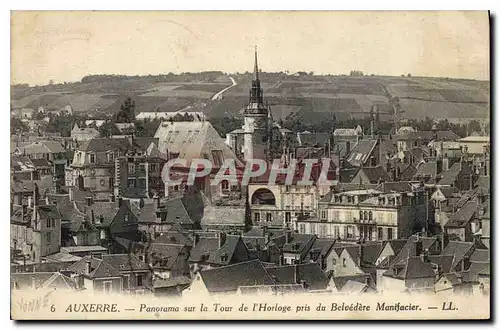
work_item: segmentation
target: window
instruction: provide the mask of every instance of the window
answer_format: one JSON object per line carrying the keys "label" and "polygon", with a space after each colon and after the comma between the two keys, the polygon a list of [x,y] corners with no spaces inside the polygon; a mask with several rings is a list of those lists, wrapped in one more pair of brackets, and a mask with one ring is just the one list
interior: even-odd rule
{"label": "window", "polygon": [[135,164],[133,163],[128,163],[128,173],[131,174],[135,174]]}
{"label": "window", "polygon": [[327,218],[327,214],[326,210],[322,210],[321,213],[321,219],[326,220]]}
{"label": "window", "polygon": [[320,237],[324,237],[323,238],[327,237],[327,225],[320,225]]}
{"label": "window", "polygon": [[53,233],[49,232],[47,234],[47,243],[50,244],[51,242],[51,234]]}
{"label": "window", "polygon": [[143,275],[141,274],[137,275],[136,274],[136,279],[137,287],[142,287],[143,285]]}
{"label": "window", "polygon": [[128,187],[131,188],[135,187],[136,185],[136,180],[134,179],[128,179]]}
{"label": "window", "polygon": [[305,234],[305,224],[300,224],[299,227],[299,231],[300,233]]}
{"label": "window", "polygon": [[285,191],[288,192],[290,191],[290,186],[288,185],[285,186]]}
{"label": "window", "polygon": [[272,214],[268,212],[267,214],[266,212],[266,220],[267,222],[271,222],[272,220]]}
{"label": "window", "polygon": [[255,213],[254,216],[254,220],[256,223],[260,222],[260,213]]}
{"label": "window", "polygon": [[364,211],[364,220],[368,220],[369,219],[368,214],[368,212],[366,211]]}
{"label": "window", "polygon": [[46,219],[45,223],[46,221],[46,227],[49,228],[51,227],[51,223],[50,219]]}
{"label": "window", "polygon": [[150,167],[150,171],[152,172],[156,172],[157,170],[157,164],[151,164],[149,165]]}
{"label": "window", "polygon": [[387,231],[388,236],[388,240],[392,240],[393,238],[393,228],[388,228]]}
{"label": "window", "polygon": [[368,239],[371,240],[373,239],[373,229],[371,225],[368,229]]}
{"label": "window", "polygon": [[379,241],[383,240],[383,228],[379,227],[378,230],[378,240],[381,240]]}
{"label": "window", "polygon": [[334,211],[333,214],[333,218],[334,222],[335,220],[339,220],[340,216],[340,212],[338,211]]}
{"label": "window", "polygon": [[107,152],[107,162],[109,163],[114,162],[114,154],[113,152],[109,152],[108,154]]}
{"label": "window", "polygon": [[111,293],[112,291],[112,281],[104,281],[103,284],[103,291],[106,293]]}
{"label": "window", "polygon": [[128,222],[129,219],[128,214],[125,214],[124,217],[124,221],[127,222]]}
{"label": "window", "polygon": [[130,283],[130,275],[124,275],[123,278],[123,289],[129,289]]}
{"label": "window", "polygon": [[360,211],[359,214],[359,218],[360,220],[364,220],[363,213],[363,211]]}
{"label": "window", "polygon": [[372,211],[369,211],[368,218],[369,221],[372,221],[373,219],[373,215]]}
{"label": "window", "polygon": [[52,219],[51,222],[51,226],[54,227],[56,226],[55,221],[55,219]]}
{"label": "window", "polygon": [[221,187],[223,191],[225,191],[229,190],[229,182],[227,180],[223,180],[222,182],[221,180]]}
{"label": "window", "polygon": [[91,164],[94,164],[95,162],[95,154],[90,154],[89,157],[90,160],[89,160]]}
{"label": "window", "polygon": [[310,229],[311,233],[309,234],[314,235],[316,234],[316,228],[315,224],[310,224]]}
{"label": "window", "polygon": [[354,233],[353,226],[346,226],[347,232],[347,238],[350,239],[354,238]]}
{"label": "window", "polygon": [[285,212],[285,222],[287,223],[291,222],[291,212]]}
{"label": "window", "polygon": [[343,257],[342,262],[343,267],[346,267],[346,258],[344,258]]}
{"label": "window", "polygon": [[340,238],[340,233],[339,226],[335,226],[334,229],[334,235],[336,239]]}

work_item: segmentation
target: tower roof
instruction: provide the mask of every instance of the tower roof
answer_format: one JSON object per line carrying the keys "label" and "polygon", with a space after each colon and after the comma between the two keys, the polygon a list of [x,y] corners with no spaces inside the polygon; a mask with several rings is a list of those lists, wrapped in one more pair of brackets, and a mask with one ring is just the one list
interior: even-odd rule
{"label": "tower roof", "polygon": [[268,116],[268,109],[265,105],[263,99],[263,91],[260,85],[259,72],[258,64],[257,47],[255,47],[254,70],[252,78],[250,93],[249,98],[249,103],[245,110],[245,115],[249,115]]}
{"label": "tower roof", "polygon": [[255,81],[259,80],[259,74],[258,63],[257,50],[257,46],[255,46],[255,54],[254,67],[253,80]]}

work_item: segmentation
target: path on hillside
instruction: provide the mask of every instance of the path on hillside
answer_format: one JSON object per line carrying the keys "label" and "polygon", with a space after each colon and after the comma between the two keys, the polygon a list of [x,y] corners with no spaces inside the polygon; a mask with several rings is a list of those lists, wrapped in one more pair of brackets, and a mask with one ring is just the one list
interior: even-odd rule
{"label": "path on hillside", "polygon": [[217,93],[212,97],[212,100],[216,100],[220,98],[222,94],[231,88],[237,85],[236,81],[231,77],[228,78],[232,81],[232,85],[227,87],[223,89]]}

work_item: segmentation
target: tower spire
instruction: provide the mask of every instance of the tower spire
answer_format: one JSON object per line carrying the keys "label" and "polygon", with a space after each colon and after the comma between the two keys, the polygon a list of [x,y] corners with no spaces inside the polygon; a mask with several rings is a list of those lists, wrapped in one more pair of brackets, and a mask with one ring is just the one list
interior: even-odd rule
{"label": "tower spire", "polygon": [[253,80],[257,81],[258,79],[259,81],[259,72],[258,65],[257,50],[257,46],[255,46],[255,56],[254,67],[254,71]]}

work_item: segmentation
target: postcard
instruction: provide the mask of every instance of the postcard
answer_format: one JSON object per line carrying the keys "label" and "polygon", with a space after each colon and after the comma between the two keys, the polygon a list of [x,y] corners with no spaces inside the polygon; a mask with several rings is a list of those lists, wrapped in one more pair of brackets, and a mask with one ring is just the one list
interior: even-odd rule
{"label": "postcard", "polygon": [[483,11],[104,11],[15,11],[11,12],[10,193],[10,251],[11,319],[21,320],[489,320],[490,316],[490,40],[489,12]]}

